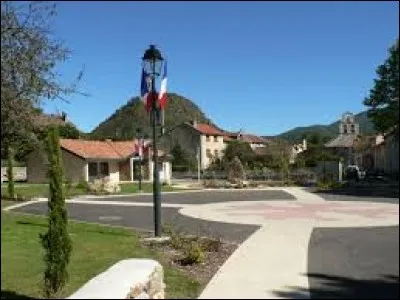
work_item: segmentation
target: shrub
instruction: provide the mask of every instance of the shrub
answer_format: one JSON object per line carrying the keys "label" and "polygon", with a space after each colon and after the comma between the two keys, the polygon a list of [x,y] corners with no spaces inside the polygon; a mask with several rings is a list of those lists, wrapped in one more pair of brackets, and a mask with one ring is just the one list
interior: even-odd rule
{"label": "shrub", "polygon": [[243,183],[244,180],[246,180],[245,171],[242,163],[238,157],[236,155],[229,165],[228,174],[228,181],[235,184],[239,184]]}
{"label": "shrub", "polygon": [[76,186],[77,189],[81,189],[87,192],[90,190],[90,187],[88,182],[82,179],[81,179],[77,185]]}
{"label": "shrub", "polygon": [[205,256],[200,243],[197,241],[193,241],[191,242],[190,242],[188,247],[185,248],[184,252],[184,256],[182,260],[182,264],[187,265],[198,264],[203,262],[205,257]]}
{"label": "shrub", "polygon": [[168,235],[170,238],[170,243],[171,247],[178,250],[183,248],[185,243],[184,239],[179,231],[174,229],[172,225],[167,223],[167,224],[164,225],[162,230],[164,234]]}
{"label": "shrub", "polygon": [[317,182],[317,186],[318,190],[325,190],[339,188],[343,186],[343,184],[339,182],[331,180],[318,180]]}
{"label": "shrub", "polygon": [[67,266],[69,262],[72,249],[72,243],[67,229],[68,221],[67,211],[65,207],[65,196],[62,164],[58,130],[57,127],[51,127],[48,132],[47,141],[47,145],[48,159],[50,163],[49,176],[49,183],[50,195],[48,203],[49,211],[49,219],[48,231],[44,234],[40,235],[41,241],[45,251],[45,258],[46,268],[44,274],[44,291],[46,298],[54,296],[65,284],[68,278]]}

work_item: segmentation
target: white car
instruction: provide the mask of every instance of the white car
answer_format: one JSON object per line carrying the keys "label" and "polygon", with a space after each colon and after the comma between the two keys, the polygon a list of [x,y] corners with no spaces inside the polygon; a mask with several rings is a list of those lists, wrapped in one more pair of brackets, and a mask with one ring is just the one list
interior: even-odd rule
{"label": "white car", "polygon": [[349,178],[349,174],[356,174],[357,178],[357,179],[362,180],[365,178],[366,172],[362,170],[356,165],[349,165],[346,172],[348,175]]}

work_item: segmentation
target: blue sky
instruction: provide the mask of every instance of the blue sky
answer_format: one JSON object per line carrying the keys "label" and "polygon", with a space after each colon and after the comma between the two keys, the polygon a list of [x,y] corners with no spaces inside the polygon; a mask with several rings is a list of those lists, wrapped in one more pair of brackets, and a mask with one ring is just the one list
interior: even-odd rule
{"label": "blue sky", "polygon": [[70,104],[58,101],[45,104],[45,112],[66,111],[73,122],[84,131],[91,130],[134,96],[139,94],[142,54],[149,44],[155,43],[168,59],[168,90],[182,95],[192,100],[218,125],[227,130],[239,130],[264,135],[274,135],[295,127],[329,123],[338,119],[344,111],[360,112],[366,108],[361,103],[372,87],[376,67],[386,59],[388,49],[398,36],[399,14],[398,2],[182,2],[117,2],[58,2],[58,15],[54,22],[54,31],[73,52],[70,60],[60,66],[61,80],[71,82],[84,65],[85,73],[80,86],[81,90],[89,92],[91,97],[69,96]]}

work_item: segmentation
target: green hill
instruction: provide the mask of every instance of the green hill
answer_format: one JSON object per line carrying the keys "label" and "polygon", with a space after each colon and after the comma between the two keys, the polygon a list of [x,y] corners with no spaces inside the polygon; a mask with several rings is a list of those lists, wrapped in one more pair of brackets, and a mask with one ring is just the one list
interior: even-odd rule
{"label": "green hill", "polygon": [[[338,134],[339,130],[339,120],[329,125],[315,125],[304,127],[297,127],[293,129],[278,135],[277,137],[287,140],[291,142],[297,142],[301,141],[303,137],[313,133],[318,133],[322,136],[327,138],[332,138]],[[355,115],[356,119],[360,126],[360,134],[370,134],[375,133],[372,122],[370,120],[367,115],[367,111],[365,111]]]}
{"label": "green hill", "polygon": [[[90,134],[91,138],[96,139],[100,139],[111,138],[117,140],[131,139],[136,136],[136,128],[142,128],[143,132],[150,137],[152,136],[150,121],[149,117],[142,102],[139,97],[134,97],[124,105],[118,109],[108,118],[97,126]],[[165,129],[167,130],[183,122],[195,119],[201,123],[212,123],[195,103],[185,97],[172,93],[168,93],[168,102],[165,114]]]}

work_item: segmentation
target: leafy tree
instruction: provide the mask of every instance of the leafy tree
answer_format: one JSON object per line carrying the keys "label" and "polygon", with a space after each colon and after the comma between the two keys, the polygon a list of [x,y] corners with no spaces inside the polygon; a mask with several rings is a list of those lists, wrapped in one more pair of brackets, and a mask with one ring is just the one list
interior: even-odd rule
{"label": "leafy tree", "polygon": [[249,144],[245,142],[237,141],[231,141],[226,147],[224,151],[224,156],[223,158],[225,162],[229,162],[233,160],[235,157],[239,157],[238,158],[241,162],[246,163],[250,161],[254,155],[252,150]]}
{"label": "leafy tree", "polygon": [[13,152],[11,148],[9,146],[8,150],[7,165],[7,170],[8,188],[8,196],[11,198],[15,198],[14,180],[13,167],[13,160],[14,162]]}
{"label": "leafy tree", "polygon": [[65,138],[71,139],[75,139],[79,138],[82,134],[81,133],[74,125],[67,123],[64,125],[59,126],[60,137]]}
{"label": "leafy tree", "polygon": [[249,167],[252,169],[261,169],[265,167],[270,168],[272,168],[275,164],[275,158],[273,154],[269,153],[267,153],[263,154],[255,155],[253,159],[249,162]]}
{"label": "leafy tree", "polygon": [[9,1],[1,1],[1,8],[1,124],[2,158],[10,145],[18,154],[21,148],[26,148],[28,143],[39,143],[33,131],[34,126],[34,113],[44,99],[62,99],[66,101],[64,96],[73,93],[78,93],[77,84],[81,78],[83,72],[80,72],[76,80],[70,85],[65,85],[60,82],[56,70],[57,64],[67,60],[71,51],[51,35],[51,22],[56,13],[56,5],[51,3],[42,1],[25,2]]}
{"label": "leafy tree", "polygon": [[309,145],[320,146],[324,145],[327,142],[331,139],[331,136],[324,134],[318,131],[315,131],[305,134],[302,135],[302,139],[306,139],[306,140]]}
{"label": "leafy tree", "polygon": [[72,249],[72,245],[67,228],[68,224],[68,220],[67,211],[65,205],[64,176],[63,172],[58,128],[54,126],[48,130],[47,146],[48,158],[50,164],[49,175],[49,183],[50,195],[48,203],[49,211],[49,224],[47,234],[41,235],[41,239],[45,252],[45,257],[46,269],[44,273],[44,291],[46,297],[55,296],[60,289],[64,286],[68,278],[67,267]]}
{"label": "leafy tree", "polygon": [[187,171],[194,168],[194,163],[190,160],[189,156],[186,151],[182,148],[180,144],[175,144],[171,151],[172,159],[172,167],[174,171]]}
{"label": "leafy tree", "polygon": [[368,115],[372,120],[376,129],[381,132],[386,132],[395,128],[395,133],[399,138],[399,67],[399,42],[398,38],[394,45],[389,50],[389,56],[382,65],[379,66],[376,71],[377,77],[374,81],[374,86],[370,91],[369,97],[364,100],[364,105],[369,107]]}
{"label": "leafy tree", "polygon": [[310,145],[309,146],[306,151],[302,152],[297,156],[296,160],[300,161],[304,161],[304,165],[307,167],[315,167],[318,163],[320,161],[332,161],[339,160],[339,157],[331,152],[325,148],[320,146]]}

